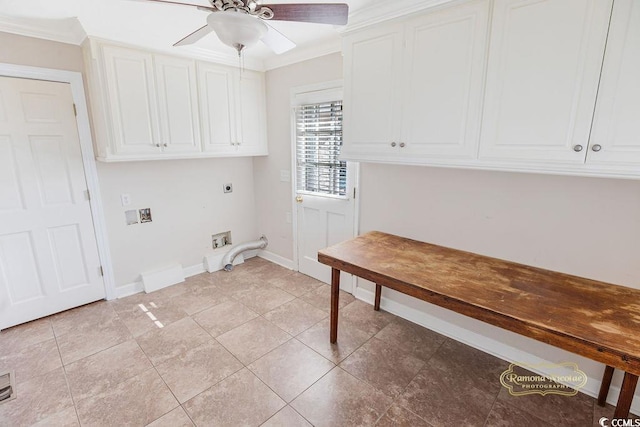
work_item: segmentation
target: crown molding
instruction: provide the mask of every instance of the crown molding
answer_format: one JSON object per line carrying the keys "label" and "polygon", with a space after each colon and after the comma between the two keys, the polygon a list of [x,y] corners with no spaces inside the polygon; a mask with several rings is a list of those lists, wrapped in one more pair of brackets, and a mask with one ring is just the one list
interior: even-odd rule
{"label": "crown molding", "polygon": [[28,18],[11,16],[0,14],[0,31],[14,34],[76,45],[81,45],[83,41],[87,36],[86,32],[77,18],[51,19]]}
{"label": "crown molding", "polygon": [[396,0],[394,1],[378,1],[368,5],[350,14],[348,25],[340,30],[341,33],[346,33],[364,28],[379,23],[403,16],[457,1],[458,0]]}
{"label": "crown molding", "polygon": [[289,65],[342,51],[342,42],[340,38],[337,38],[328,40],[324,42],[304,47],[297,47],[287,53],[265,59],[264,64],[265,71],[271,70]]}

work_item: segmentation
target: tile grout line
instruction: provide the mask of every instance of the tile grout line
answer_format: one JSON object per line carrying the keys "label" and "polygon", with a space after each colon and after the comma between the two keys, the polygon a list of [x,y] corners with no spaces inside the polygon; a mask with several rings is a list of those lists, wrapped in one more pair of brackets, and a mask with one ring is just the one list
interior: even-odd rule
{"label": "tile grout line", "polygon": [[[435,355],[443,346],[447,339],[444,339],[437,347],[430,356],[428,360],[424,361],[424,366],[418,371],[397,396],[392,399],[392,403],[378,419],[376,422],[376,424],[386,415],[388,411],[398,400],[407,390],[409,386],[418,376],[424,370],[429,366],[429,362],[432,360]],[[430,425],[432,425],[430,422],[414,412],[403,406],[398,404],[398,406],[405,410],[406,410],[425,422]]]}
{"label": "tile grout line", "polygon": [[59,347],[58,340],[53,327],[51,320],[49,320],[50,326],[52,329],[52,331],[58,352],[63,370],[66,386],[67,384],[67,389],[71,398],[78,425],[83,426],[79,416],[78,409],[73,393],[71,390],[67,373],[67,366],[62,359],[62,355]]}

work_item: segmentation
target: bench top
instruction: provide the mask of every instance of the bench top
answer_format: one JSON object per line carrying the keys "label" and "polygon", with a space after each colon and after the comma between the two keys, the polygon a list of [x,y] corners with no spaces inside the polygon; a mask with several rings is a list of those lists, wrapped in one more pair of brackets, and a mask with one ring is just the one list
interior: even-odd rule
{"label": "bench top", "polygon": [[640,290],[601,282],[435,245],[374,231],[322,250],[318,253],[318,260],[322,263],[443,307],[635,374],[640,374]]}

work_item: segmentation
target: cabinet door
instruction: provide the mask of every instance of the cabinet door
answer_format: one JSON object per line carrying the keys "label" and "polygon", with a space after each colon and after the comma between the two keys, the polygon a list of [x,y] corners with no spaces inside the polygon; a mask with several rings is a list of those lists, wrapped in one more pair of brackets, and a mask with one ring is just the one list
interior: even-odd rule
{"label": "cabinet door", "polygon": [[159,153],[161,149],[159,135],[157,106],[152,55],[132,50],[117,47],[105,46],[103,52],[110,113],[113,130],[113,150],[115,154],[138,154]]}
{"label": "cabinet door", "polygon": [[247,71],[241,71],[239,76],[236,80],[237,84],[236,96],[238,100],[236,104],[236,133],[237,137],[236,141],[238,154],[247,155],[267,155],[266,126],[266,113],[265,90],[263,77],[262,73]]}
{"label": "cabinet door", "polygon": [[[588,164],[626,167],[640,165],[640,2],[636,0],[615,0],[598,97],[588,156]],[[596,144],[601,146],[600,151],[593,151]]]}
{"label": "cabinet door", "polygon": [[371,159],[379,159],[381,155],[398,154],[397,144],[400,136],[400,107],[402,72],[402,46],[403,34],[401,25],[386,25],[380,29],[367,30],[345,38],[344,55],[345,97],[343,106],[344,110],[344,145],[341,151],[341,158],[362,160]]}
{"label": "cabinet door", "polygon": [[164,152],[175,153],[191,153],[201,151],[201,145],[198,114],[195,62],[181,59],[161,56],[154,57],[157,81],[161,139],[161,143]]}
{"label": "cabinet door", "polygon": [[400,150],[401,155],[421,156],[427,159],[476,158],[479,140],[486,55],[489,12],[489,0],[469,2],[463,6],[452,7],[414,19],[406,24],[406,45],[402,107],[402,141],[404,145]]}
{"label": "cabinet door", "polygon": [[232,152],[236,140],[234,91],[233,74],[231,69],[214,65],[199,63],[198,68],[200,92],[200,115],[203,133],[203,145],[204,151],[214,153],[228,153]]}
{"label": "cabinet door", "polygon": [[510,162],[529,161],[542,161],[549,163],[584,164],[611,9],[612,0],[495,0],[492,27],[480,151],[480,158]]}

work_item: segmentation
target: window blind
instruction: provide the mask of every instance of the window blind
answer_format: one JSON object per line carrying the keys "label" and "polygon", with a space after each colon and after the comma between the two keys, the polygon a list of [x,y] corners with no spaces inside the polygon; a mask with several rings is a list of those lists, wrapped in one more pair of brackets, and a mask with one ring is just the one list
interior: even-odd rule
{"label": "window blind", "polygon": [[329,195],[346,196],[347,175],[346,162],[338,160],[342,143],[342,100],[322,103],[301,105],[296,108],[297,184],[298,191],[304,191]]}

